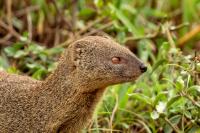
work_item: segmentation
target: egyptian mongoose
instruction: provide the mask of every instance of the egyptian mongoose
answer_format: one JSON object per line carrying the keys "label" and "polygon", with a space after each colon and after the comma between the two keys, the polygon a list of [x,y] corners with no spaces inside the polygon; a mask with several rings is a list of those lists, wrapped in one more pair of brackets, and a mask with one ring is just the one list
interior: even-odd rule
{"label": "egyptian mongoose", "polygon": [[132,53],[126,48],[120,45],[108,38],[96,36],[87,36],[71,44],[62,55],[58,63],[56,70],[44,81],[38,81],[26,76],[22,76],[0,72],[0,133],[55,133],[57,132],[74,133],[80,132],[87,124],[92,117],[96,105],[102,96],[107,86],[119,83],[127,82],[135,80],[138,77],[148,68]]}

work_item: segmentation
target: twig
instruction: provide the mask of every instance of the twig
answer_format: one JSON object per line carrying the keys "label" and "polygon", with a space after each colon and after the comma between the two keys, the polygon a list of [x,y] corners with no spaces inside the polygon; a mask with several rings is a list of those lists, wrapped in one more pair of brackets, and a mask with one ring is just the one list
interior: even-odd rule
{"label": "twig", "polygon": [[104,19],[105,21],[105,17],[101,17],[99,18],[94,21],[93,21],[90,23],[83,29],[78,32],[78,35],[81,35],[82,34],[92,27],[96,24],[97,24],[103,21]]}
{"label": "twig", "polygon": [[198,26],[194,28],[189,32],[187,33],[182,37],[178,40],[178,45],[181,47],[183,47],[185,43],[192,39],[194,37],[199,33],[200,33],[200,25],[198,25]]}
{"label": "twig", "polygon": [[182,96],[183,96],[192,102],[192,104],[200,109],[200,105],[197,103],[199,102],[197,102],[190,97],[189,94],[184,93],[186,92],[181,92]]}
{"label": "twig", "polygon": [[164,118],[164,119],[173,129],[176,133],[181,133],[181,132],[177,126],[173,125],[167,117]]}
{"label": "twig", "polygon": [[26,38],[22,36],[12,28],[12,29],[5,23],[1,20],[0,21],[0,27],[2,27],[11,33],[8,33],[12,35],[19,40],[24,42],[27,43],[33,42],[34,43],[40,44],[40,43],[29,40],[29,38]]}
{"label": "twig", "polygon": [[7,24],[0,20],[0,26],[7,30],[14,36],[19,40],[21,39],[21,35],[20,35],[12,28],[7,25]]}
{"label": "twig", "polygon": [[164,27],[164,32],[166,33],[167,37],[168,40],[170,45],[172,46],[170,47],[175,47],[176,45],[172,37],[170,30],[170,26],[168,22],[167,22],[165,26]]}
{"label": "twig", "polygon": [[7,45],[11,44],[11,42],[9,40],[12,36],[10,33],[8,34],[4,37],[1,39],[0,40],[0,44]]}
{"label": "twig", "polygon": [[95,30],[89,32],[83,35],[85,36],[94,35],[92,34],[98,33],[98,32],[103,30],[113,25],[113,22],[111,21],[107,23],[103,25],[101,25],[103,26]]}
{"label": "twig", "polygon": [[58,25],[55,29],[55,34],[54,41],[54,45],[55,47],[58,43],[59,45],[60,39],[59,32],[60,34],[59,29]]}
{"label": "twig", "polygon": [[2,40],[6,41],[10,39],[12,36],[9,32],[8,34],[1,39]]}
{"label": "twig", "polygon": [[[112,21],[108,23],[103,25],[103,26],[98,29],[91,31],[83,35],[83,36],[87,36],[92,35],[99,32],[100,31],[101,31],[111,26],[112,26],[113,22],[112,24]],[[59,46],[62,47],[68,47],[69,44],[75,41],[75,40],[80,38],[80,36],[73,36],[75,37],[64,42]]]}
{"label": "twig", "polygon": [[77,0],[72,0],[71,12],[72,18],[71,22],[72,24],[72,30],[75,35],[76,26],[77,18]]}
{"label": "twig", "polygon": [[[195,72],[194,74],[194,84],[197,84],[197,80],[198,76]],[[196,72],[197,68],[197,60],[194,60],[194,69]],[[195,51],[195,55],[193,56],[197,57],[197,51]]]}
{"label": "twig", "polygon": [[[68,21],[63,15],[64,13],[62,12],[66,10],[62,9],[62,11],[58,6],[56,0],[52,0],[52,1],[57,13],[56,23],[59,27],[59,24],[62,20],[66,23],[68,27],[71,27],[70,21],[69,23]],[[71,5],[70,3],[69,5]]]}
{"label": "twig", "polygon": [[14,42],[8,41],[0,40],[0,48],[1,50],[1,46],[8,46],[12,44]]}
{"label": "twig", "polygon": [[[125,42],[130,41],[136,41],[144,39],[151,39],[155,38],[159,35],[161,31],[161,27],[159,27],[154,33],[145,35],[146,36],[134,37],[127,37],[125,40]],[[167,35],[168,34],[170,33],[168,32],[175,31],[189,25],[188,23],[184,23],[176,26],[169,26],[168,29],[167,33],[168,31]]]}
{"label": "twig", "polygon": [[[98,130],[103,131],[103,132],[110,131],[120,133],[124,133],[122,131],[118,130],[114,130],[103,128],[98,128]],[[89,129],[89,131],[95,131],[96,129]]]}
{"label": "twig", "polygon": [[182,10],[181,9],[177,9],[174,11],[171,12],[173,13],[169,13],[168,18],[177,18],[178,15],[182,14]]}
{"label": "twig", "polygon": [[113,128],[112,127],[112,123],[116,112],[118,108],[118,96],[116,94],[115,98],[116,96],[116,101],[115,106],[112,112],[112,114],[110,118],[110,122],[109,123],[111,131],[110,132],[112,133]]}
{"label": "twig", "polygon": [[12,4],[12,0],[7,0],[6,2],[7,16],[7,21],[10,29],[12,29],[13,28],[12,23],[12,8],[11,10]]}
{"label": "twig", "polygon": [[189,23],[183,23],[181,24],[176,26],[172,26],[168,28],[170,29],[168,30],[173,31],[180,29],[184,27],[188,27],[189,25]]}
{"label": "twig", "polygon": [[21,17],[19,16],[23,16],[23,15],[31,12],[36,11],[40,9],[39,5],[33,5],[35,6],[30,6],[20,10],[16,12],[16,16]]}
{"label": "twig", "polygon": [[32,39],[32,28],[33,30],[32,25],[32,21],[31,14],[29,13],[27,13],[27,17],[28,29],[28,34],[29,32],[28,38],[29,36],[29,41],[33,40]]}
{"label": "twig", "polygon": [[135,41],[143,39],[151,39],[157,37],[160,31],[160,28],[152,34],[149,34],[145,36],[137,37],[127,37],[125,40],[125,42],[130,41]]}
{"label": "twig", "polygon": [[[102,18],[99,18],[92,22],[88,24],[85,28],[81,30],[76,33],[75,32],[74,38],[80,38],[82,35],[84,33],[93,27],[94,25],[99,23],[103,21],[104,19],[105,21],[105,17],[100,17]],[[86,33],[84,36],[90,35],[94,34],[98,32],[99,34],[100,30],[100,29],[103,30],[102,28],[105,28],[103,27],[101,28],[97,30],[99,31],[95,30],[91,30],[90,33]]]}

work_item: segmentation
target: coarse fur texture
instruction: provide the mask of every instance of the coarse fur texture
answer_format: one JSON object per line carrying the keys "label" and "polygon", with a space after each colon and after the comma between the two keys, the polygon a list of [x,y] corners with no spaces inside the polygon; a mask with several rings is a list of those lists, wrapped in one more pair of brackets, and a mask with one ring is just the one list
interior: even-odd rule
{"label": "coarse fur texture", "polygon": [[[125,47],[121,46],[112,40],[104,37],[94,36],[87,36],[71,44],[62,55],[59,61],[56,69],[48,78],[43,81],[38,81],[26,76],[22,76],[13,74],[9,74],[4,72],[0,72],[0,133],[54,133],[58,132],[65,133],[77,133],[84,128],[92,117],[96,104],[98,103],[104,92],[106,87],[114,84],[132,81],[134,80],[142,74],[140,68],[143,63]],[[112,63],[112,57],[116,57],[121,60],[117,63]]]}

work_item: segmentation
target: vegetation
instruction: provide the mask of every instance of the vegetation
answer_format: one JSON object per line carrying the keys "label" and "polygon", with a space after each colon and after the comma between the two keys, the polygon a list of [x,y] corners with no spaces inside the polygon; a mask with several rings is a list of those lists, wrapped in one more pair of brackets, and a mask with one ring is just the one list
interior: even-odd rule
{"label": "vegetation", "polygon": [[138,55],[138,57],[148,64],[148,71],[139,78],[136,83],[129,83],[113,86],[109,88],[90,125],[82,132],[90,132],[94,133],[107,132],[116,132],[161,133],[159,132],[170,133],[174,132],[181,133],[196,133],[200,132],[200,43],[200,1],[198,0],[137,0],[73,0],[33,0],[29,1],[11,0],[0,0],[0,70],[5,70],[11,73],[25,74],[37,79],[43,79],[55,68],[57,60],[64,47],[78,38],[87,35],[103,35],[108,34],[123,45],[125,45]]}

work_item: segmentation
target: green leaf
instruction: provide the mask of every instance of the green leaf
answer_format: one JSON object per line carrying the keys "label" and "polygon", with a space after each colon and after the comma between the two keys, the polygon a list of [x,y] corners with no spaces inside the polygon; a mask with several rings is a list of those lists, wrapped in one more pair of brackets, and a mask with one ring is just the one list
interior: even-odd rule
{"label": "green leaf", "polygon": [[9,67],[7,70],[8,73],[12,73],[17,74],[19,73],[19,70],[15,67]]}
{"label": "green leaf", "polygon": [[123,84],[125,85],[121,85],[121,86],[118,90],[118,95],[119,99],[118,103],[119,101],[119,108],[125,108],[127,102],[129,97],[127,94],[128,90],[129,90],[129,86],[131,85],[128,84]]}
{"label": "green leaf", "polygon": [[104,5],[104,1],[102,0],[94,0],[95,5],[99,8],[100,8]]}
{"label": "green leaf", "polygon": [[177,102],[182,98],[184,97],[182,97],[178,95],[179,96],[176,96],[170,99],[167,104],[167,109],[171,108],[172,105]]}
{"label": "green leaf", "polygon": [[64,51],[64,48],[60,47],[56,47],[52,48],[45,51],[50,55],[60,54],[60,53]]}
{"label": "green leaf", "polygon": [[197,71],[200,72],[200,63],[197,63],[196,66]]}
{"label": "green leaf", "polygon": [[160,59],[162,60],[158,60],[154,65],[152,69],[152,73],[151,71],[150,75],[153,74],[154,71],[160,66],[166,63],[168,61],[165,59]]}
{"label": "green leaf", "polygon": [[32,53],[37,55],[38,54],[41,52],[43,52],[45,48],[42,46],[35,44],[31,43],[33,44],[30,44],[28,48],[28,52],[32,52]]}
{"label": "green leaf", "polygon": [[38,54],[39,58],[43,61],[46,62],[48,57],[48,55],[44,52],[40,52],[42,53]]}
{"label": "green leaf", "polygon": [[134,23],[133,25],[128,17],[126,17],[126,16],[121,10],[116,8],[113,4],[109,3],[108,5],[110,8],[121,22],[125,25],[123,26],[126,26],[129,32],[132,32],[135,37],[140,37],[141,35],[141,34],[134,25]]}
{"label": "green leaf", "polygon": [[163,18],[167,17],[168,14],[162,11],[156,9],[150,8],[146,8],[143,10],[145,15],[157,18]]}
{"label": "green leaf", "polygon": [[[170,121],[173,125],[177,125],[180,121],[181,119],[181,115],[176,115],[174,116],[169,119]],[[169,124],[165,124],[164,129],[164,133],[172,133],[173,129],[172,128]]]}
{"label": "green leaf", "polygon": [[86,20],[93,16],[94,14],[95,16],[95,10],[94,10],[91,8],[86,8],[82,9],[79,13],[79,17],[85,20]]}
{"label": "green leaf", "polygon": [[39,69],[35,72],[34,73],[32,76],[34,78],[39,80],[43,78],[42,77],[48,72],[44,69]]}
{"label": "green leaf", "polygon": [[14,56],[14,58],[21,58],[29,54],[23,50],[20,50],[16,52]]}
{"label": "green leaf", "polygon": [[188,111],[184,111],[184,114],[187,118],[192,119],[192,114]]}
{"label": "green leaf", "polygon": [[8,60],[7,61],[6,57],[2,56],[2,58],[0,55],[0,70],[4,70],[9,67]]}
{"label": "green leaf", "polygon": [[37,64],[26,64],[27,67],[31,69],[37,68]]}
{"label": "green leaf", "polygon": [[150,98],[143,94],[135,93],[130,93],[132,94],[127,94],[130,96],[136,99],[141,102],[143,102],[147,104],[152,106],[152,100]]}
{"label": "green leaf", "polygon": [[196,125],[193,125],[189,130],[187,133],[200,133],[200,126]]}
{"label": "green leaf", "polygon": [[200,86],[196,85],[195,85],[193,86],[192,86],[189,88],[187,90],[188,93],[196,93],[200,94]]}
{"label": "green leaf", "polygon": [[130,13],[134,15],[136,15],[138,13],[137,9],[136,9],[132,6],[127,4],[123,4],[122,7],[123,10],[126,10]]}
{"label": "green leaf", "polygon": [[36,71],[40,69],[45,70],[45,67],[37,63],[33,63],[31,64],[29,63],[25,65],[27,66],[27,67],[34,71]]}
{"label": "green leaf", "polygon": [[168,92],[160,92],[155,98],[154,102],[154,106],[158,104],[159,101],[166,99],[166,94],[167,96]]}
{"label": "green leaf", "polygon": [[16,53],[16,52],[22,48],[23,48],[24,44],[20,43],[17,43],[12,46],[8,47],[7,46],[4,50],[5,52],[8,56],[13,57]]}
{"label": "green leaf", "polygon": [[176,84],[175,84],[177,89],[179,90],[177,91],[181,91],[184,87],[185,85],[184,81],[180,75],[177,79]]}
{"label": "green leaf", "polygon": [[51,72],[56,69],[56,67],[58,63],[52,63],[48,65],[48,67],[47,71],[50,72]]}

